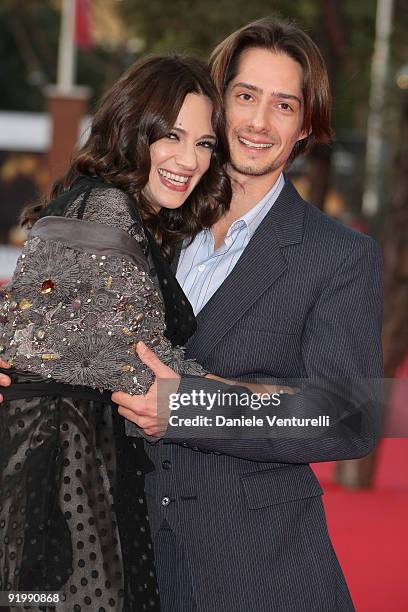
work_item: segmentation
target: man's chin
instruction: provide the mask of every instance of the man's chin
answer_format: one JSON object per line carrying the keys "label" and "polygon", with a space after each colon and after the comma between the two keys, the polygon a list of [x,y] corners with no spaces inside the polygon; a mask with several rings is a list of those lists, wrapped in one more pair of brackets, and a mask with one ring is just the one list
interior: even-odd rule
{"label": "man's chin", "polygon": [[232,159],[230,162],[230,165],[234,172],[240,174],[244,176],[264,176],[276,170],[275,164],[263,165],[253,164],[242,162],[237,161]]}

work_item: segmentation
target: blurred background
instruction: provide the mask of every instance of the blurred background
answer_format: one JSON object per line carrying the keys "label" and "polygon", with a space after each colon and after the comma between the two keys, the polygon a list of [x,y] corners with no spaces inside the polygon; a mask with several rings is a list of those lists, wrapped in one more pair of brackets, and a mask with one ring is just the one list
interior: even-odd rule
{"label": "blurred background", "polygon": [[343,223],[375,237],[383,247],[385,270],[385,304],[384,343],[386,378],[401,382],[391,385],[384,422],[385,435],[377,451],[367,459],[314,466],[323,485],[330,529],[359,611],[408,611],[408,592],[404,568],[408,567],[408,547],[401,544],[408,534],[408,448],[401,422],[407,423],[408,326],[408,0],[202,0],[198,2],[183,0],[22,0],[0,0],[0,284],[11,276],[24,236],[18,221],[22,207],[44,196],[53,180],[65,170],[74,147],[86,138],[86,129],[96,101],[121,73],[139,56],[154,52],[181,52],[206,58],[214,46],[234,30],[255,19],[271,14],[295,20],[316,41],[326,60],[334,96],[333,123],[336,135],[332,146],[318,146],[288,169],[299,191],[308,200]]}

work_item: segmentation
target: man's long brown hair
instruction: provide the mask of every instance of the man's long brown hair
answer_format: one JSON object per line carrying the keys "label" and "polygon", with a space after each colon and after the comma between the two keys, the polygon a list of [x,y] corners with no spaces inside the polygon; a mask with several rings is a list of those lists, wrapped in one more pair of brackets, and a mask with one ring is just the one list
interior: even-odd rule
{"label": "man's long brown hair", "polygon": [[326,66],[318,48],[308,35],[292,23],[271,17],[265,17],[249,24],[230,35],[216,47],[210,58],[210,64],[214,81],[221,95],[225,94],[228,85],[235,77],[239,68],[239,60],[243,51],[250,48],[260,48],[269,50],[275,53],[288,55],[301,66],[303,74],[303,85],[302,89],[304,104],[303,129],[310,132],[309,136],[297,142],[289,159],[290,162],[298,155],[305,152],[314,142],[327,143],[332,139],[331,118],[331,110],[332,100]]}
{"label": "man's long brown hair", "polygon": [[[228,154],[228,147],[224,130],[225,123],[221,98],[213,84],[208,67],[202,60],[174,55],[152,57],[135,62],[103,97],[93,119],[88,140],[74,157],[67,173],[53,185],[48,201],[26,210],[23,214],[23,223],[29,226],[37,219],[43,206],[69,188],[80,175],[100,178],[105,182],[121,189],[134,198],[146,225],[168,257],[172,256],[176,244],[187,238],[193,238],[200,231],[213,225],[228,208],[231,197],[231,185],[224,169]],[[213,103],[212,126],[217,138],[209,169],[182,206],[174,210],[162,208],[159,214],[155,213],[143,191],[148,181],[150,169],[150,145],[168,134],[173,128],[185,98],[190,93],[204,95]]]}

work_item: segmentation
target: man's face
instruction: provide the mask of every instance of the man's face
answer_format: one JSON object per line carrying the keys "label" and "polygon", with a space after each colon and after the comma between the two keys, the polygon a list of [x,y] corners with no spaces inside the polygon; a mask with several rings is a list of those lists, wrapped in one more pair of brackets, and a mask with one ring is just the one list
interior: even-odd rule
{"label": "man's face", "polygon": [[302,69],[300,65],[287,55],[260,48],[250,48],[241,53],[236,76],[228,85],[225,96],[225,102],[228,138],[229,142],[232,168],[239,174],[249,176],[276,176],[284,167],[297,141],[306,138],[307,134],[302,128],[303,118]]}

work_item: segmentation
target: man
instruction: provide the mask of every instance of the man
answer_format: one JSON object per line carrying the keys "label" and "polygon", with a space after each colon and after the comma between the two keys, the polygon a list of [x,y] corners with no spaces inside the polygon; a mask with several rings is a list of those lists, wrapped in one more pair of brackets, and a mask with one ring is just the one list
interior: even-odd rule
{"label": "man", "polygon": [[[232,34],[215,49],[211,61],[214,78],[224,97],[231,158],[230,175],[235,189],[230,210],[211,230],[200,234],[175,263],[178,278],[197,315],[198,327],[187,348],[187,356],[195,358],[210,372],[227,379],[258,381],[265,378],[295,379],[381,377],[382,369],[380,341],[381,311],[380,253],[374,240],[343,227],[302,200],[283,172],[285,165],[314,142],[330,141],[330,95],[326,70],[318,49],[306,34],[292,25],[267,18],[253,23]],[[374,436],[298,436],[291,430],[289,435],[271,438],[201,436],[178,438],[171,426],[160,441],[162,427],[157,411],[157,382],[145,396],[134,398],[118,392],[112,397],[120,405],[119,412],[159,441],[146,445],[156,470],[147,475],[146,488],[163,612],[271,612],[322,612],[354,610],[353,604],[329,539],[321,499],[321,488],[307,463],[364,456],[373,448]],[[154,371],[158,379],[174,379],[180,392],[227,390],[235,388],[216,380],[181,377],[162,364],[147,347],[140,346],[139,355]],[[306,390],[284,406],[288,415],[320,416],[330,404],[333,395],[320,390],[316,395]]]}
{"label": "man", "polygon": [[[382,377],[382,363],[380,339],[382,305],[380,252],[374,240],[343,227],[303,201],[283,173],[285,165],[314,142],[330,141],[330,95],[326,70],[318,49],[305,33],[292,25],[266,18],[245,27],[222,42],[210,57],[214,78],[224,97],[231,158],[230,175],[235,188],[230,210],[210,231],[201,233],[178,259],[177,277],[197,313],[198,329],[188,345],[187,356],[196,358],[208,371],[228,379],[255,380],[267,376],[281,378],[359,378]],[[319,485],[307,463],[313,461],[336,460],[363,456],[373,448],[373,436],[293,436],[259,440],[203,437],[175,439],[173,426],[165,439],[147,448],[156,470],[147,476],[146,485],[163,610],[175,612],[300,611],[321,612],[353,610],[353,605],[327,533]],[[144,429],[147,434],[158,434],[160,427],[157,416],[156,387],[143,398],[114,394],[121,413]],[[329,395],[311,396],[306,392],[290,414],[322,415],[330,402]],[[218,381],[183,378],[178,392],[221,389]],[[148,348],[138,352],[159,378],[177,378],[176,374],[158,362]]]}

